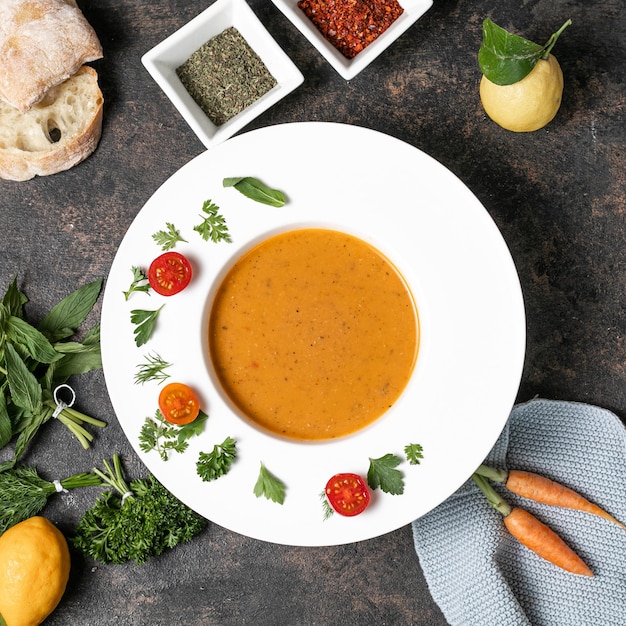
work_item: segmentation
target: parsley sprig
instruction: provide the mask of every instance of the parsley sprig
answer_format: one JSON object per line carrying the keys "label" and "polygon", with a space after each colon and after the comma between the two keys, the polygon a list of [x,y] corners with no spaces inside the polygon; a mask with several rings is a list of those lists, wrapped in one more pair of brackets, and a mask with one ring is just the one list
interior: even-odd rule
{"label": "parsley sprig", "polygon": [[142,451],[147,452],[155,450],[163,461],[168,461],[170,452],[182,453],[186,451],[189,444],[188,439],[201,433],[208,416],[201,411],[196,419],[189,424],[179,427],[167,422],[158,408],[153,418],[146,417],[139,434],[139,446]]}
{"label": "parsley sprig", "polygon": [[144,270],[137,266],[133,266],[131,269],[133,276],[131,284],[128,290],[123,292],[125,297],[125,300],[128,301],[131,295],[136,292],[140,292],[149,293],[151,288],[148,282],[148,278]]}
{"label": "parsley sprig", "polygon": [[383,492],[398,496],[404,492],[404,482],[402,473],[395,468],[403,461],[400,457],[393,454],[389,453],[377,459],[369,459],[370,463],[367,475],[367,482],[371,489],[375,489],[380,488]]}
{"label": "parsley sprig", "polygon": [[203,203],[202,210],[206,215],[201,223],[195,226],[193,230],[199,233],[202,238],[206,241],[218,242],[223,241],[228,243],[232,242],[225,220],[219,212],[219,207],[209,199]]}
{"label": "parsley sprig", "polygon": [[164,305],[160,305],[162,306],[155,310],[142,310],[136,309],[131,311],[131,323],[135,325],[134,332],[136,344],[138,348],[148,342],[156,326],[157,319],[160,312]]}
{"label": "parsley sprig", "polygon": [[254,494],[258,497],[263,496],[267,499],[282,505],[284,503],[286,487],[283,482],[269,471],[261,461],[259,475],[253,490]]}
{"label": "parsley sprig", "polygon": [[210,453],[200,452],[196,465],[197,472],[204,482],[214,480],[228,473],[232,464],[237,455],[236,442],[232,437],[227,437],[221,444],[215,445]]}
{"label": "parsley sprig", "polygon": [[423,447],[419,444],[412,443],[405,446],[404,450],[407,461],[412,465],[418,465],[424,457],[423,452]]}
{"label": "parsley sprig", "polygon": [[152,235],[153,240],[159,245],[164,252],[173,249],[178,242],[188,242],[181,235],[179,230],[175,227],[173,223],[166,222],[166,230],[160,230]]}

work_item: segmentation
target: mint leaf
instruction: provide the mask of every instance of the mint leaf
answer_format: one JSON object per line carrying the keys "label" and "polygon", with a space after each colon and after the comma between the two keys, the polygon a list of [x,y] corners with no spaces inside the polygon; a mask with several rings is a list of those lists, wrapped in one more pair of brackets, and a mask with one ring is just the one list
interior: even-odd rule
{"label": "mint leaf", "polygon": [[259,180],[253,177],[229,177],[223,179],[223,187],[233,187],[245,196],[257,202],[276,207],[281,207],[285,205],[285,196],[281,191],[270,188]]}

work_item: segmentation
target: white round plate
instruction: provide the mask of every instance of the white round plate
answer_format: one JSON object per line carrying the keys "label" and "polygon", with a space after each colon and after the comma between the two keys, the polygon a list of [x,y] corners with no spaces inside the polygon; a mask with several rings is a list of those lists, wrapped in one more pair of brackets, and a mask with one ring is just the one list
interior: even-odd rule
{"label": "white round plate", "polygon": [[[395,530],[428,512],[452,494],[482,461],[499,436],[516,398],[525,354],[525,316],[520,284],[509,251],[492,219],[475,197],[452,173],[418,149],[381,133],[354,126],[310,122],[272,126],[242,134],[196,157],[165,182],[142,208],[124,238],[114,260],[104,294],[101,337],[104,372],[113,407],[130,443],[155,477],[178,498],[206,518],[229,529],[254,538],[282,544],[306,546],[334,545],[368,539]],[[333,441],[308,443],[282,440],[253,427],[234,412],[218,385],[208,357],[206,329],[211,300],[227,268],[248,249],[271,234],[299,227],[324,227],[348,232],[372,244],[396,264],[412,289],[420,316],[421,345],[412,379],[397,403],[372,426],[354,435]],[[154,416],[162,382],[134,383],[137,367],[152,353],[171,363],[169,382],[178,381],[191,385],[198,393],[203,409],[209,416],[202,433],[191,439],[185,453],[171,452],[167,461],[139,448],[139,434],[146,417]],[[405,486],[402,496],[375,491],[369,509],[354,518],[335,515],[325,521],[320,496],[329,477],[342,471],[367,475],[369,461],[390,453],[403,458],[406,444],[422,444],[425,456],[419,465],[399,464]],[[186,241],[174,248],[189,258],[195,274],[187,289],[171,298],[135,292],[127,302],[122,292],[130,287],[133,265],[145,268],[162,252],[151,236],[169,223],[174,224]],[[228,474],[205,483],[195,472],[199,451],[209,452],[229,435],[237,441],[238,455]],[[223,177],[252,176],[285,193],[289,201],[280,209],[256,203],[222,184]],[[233,243],[204,241],[193,228],[203,220],[202,204],[209,199],[219,206]],[[164,304],[150,342],[137,348],[129,315],[132,309],[153,310]],[[261,463],[287,486],[283,505],[253,494]]]}

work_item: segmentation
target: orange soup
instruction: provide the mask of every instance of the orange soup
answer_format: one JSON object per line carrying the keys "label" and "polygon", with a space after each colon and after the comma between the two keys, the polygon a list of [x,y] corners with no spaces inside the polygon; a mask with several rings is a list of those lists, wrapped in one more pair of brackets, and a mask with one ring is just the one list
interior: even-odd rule
{"label": "orange soup", "polygon": [[209,346],[213,366],[226,394],[244,415],[263,428],[285,437],[307,440],[320,440],[340,437],[357,431],[380,417],[398,398],[409,381],[417,356],[419,337],[418,317],[413,298],[403,278],[385,256],[364,241],[342,232],[314,227],[286,232],[268,239],[256,246],[235,263],[219,287],[212,308],[209,325]]}

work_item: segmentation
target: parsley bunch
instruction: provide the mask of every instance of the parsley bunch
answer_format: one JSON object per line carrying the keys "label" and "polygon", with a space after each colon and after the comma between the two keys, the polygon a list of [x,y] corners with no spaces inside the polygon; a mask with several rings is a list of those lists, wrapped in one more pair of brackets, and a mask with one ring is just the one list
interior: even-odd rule
{"label": "parsley bunch", "polygon": [[86,512],[78,523],[75,535],[71,540],[73,546],[100,562],[118,564],[133,561],[138,565],[180,543],[189,541],[206,527],[206,520],[184,505],[168,491],[151,475],[144,479],[133,480],[129,485],[124,478],[119,455],[113,455],[113,467],[104,460],[105,472],[96,468],[92,471],[116,491],[102,493],[91,509]]}

